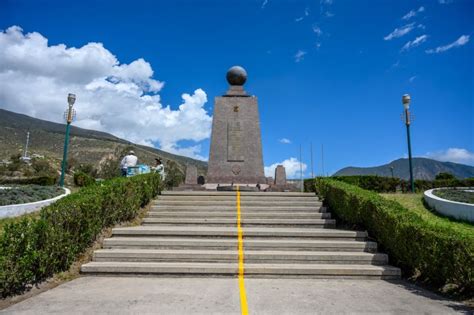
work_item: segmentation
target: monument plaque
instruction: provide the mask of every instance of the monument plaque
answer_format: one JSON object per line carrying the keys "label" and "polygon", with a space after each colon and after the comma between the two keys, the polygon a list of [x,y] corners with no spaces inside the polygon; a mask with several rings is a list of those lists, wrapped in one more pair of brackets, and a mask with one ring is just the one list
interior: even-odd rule
{"label": "monument plaque", "polygon": [[228,134],[227,149],[228,154],[227,157],[227,161],[232,162],[243,162],[244,158],[242,153],[241,136],[242,132],[241,125],[240,121],[228,121],[227,136]]}
{"label": "monument plaque", "polygon": [[243,85],[247,78],[247,72],[242,68],[237,66],[230,69],[227,73],[227,80],[230,86],[226,94],[215,99],[207,179],[207,183],[220,184],[265,184],[266,180],[264,173],[257,97],[246,94]]}

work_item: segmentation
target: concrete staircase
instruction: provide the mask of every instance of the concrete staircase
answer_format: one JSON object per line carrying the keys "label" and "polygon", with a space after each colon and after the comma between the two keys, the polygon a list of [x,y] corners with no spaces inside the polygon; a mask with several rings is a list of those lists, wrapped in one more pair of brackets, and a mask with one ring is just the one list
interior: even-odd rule
{"label": "concrete staircase", "polygon": [[[241,192],[242,223],[244,238],[244,272],[246,277],[279,277],[391,279],[400,278],[400,270],[387,265],[388,256],[377,252],[377,244],[367,240],[366,232],[347,231],[334,228],[335,221],[313,193],[261,193]],[[82,266],[81,271],[85,274],[142,274],[192,276],[236,276],[238,272],[236,192],[198,192],[172,191],[164,193],[155,201],[142,226],[126,228],[114,228],[112,237],[105,240],[103,249],[94,252],[93,261]]]}

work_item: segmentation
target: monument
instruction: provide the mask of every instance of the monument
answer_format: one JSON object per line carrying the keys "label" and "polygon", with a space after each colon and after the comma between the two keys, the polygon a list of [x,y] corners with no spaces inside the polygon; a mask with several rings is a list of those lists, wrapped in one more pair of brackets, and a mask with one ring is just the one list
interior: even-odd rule
{"label": "monument", "polygon": [[195,165],[187,164],[186,167],[185,181],[185,185],[194,185],[198,184],[197,179],[197,168]]}
{"label": "monument", "polygon": [[278,165],[275,170],[275,180],[274,184],[277,186],[286,186],[287,182],[286,181],[286,171],[283,165]]}
{"label": "monument", "polygon": [[264,174],[258,104],[257,97],[248,95],[243,87],[247,79],[247,72],[241,66],[234,66],[227,71],[227,80],[230,86],[225,95],[215,98],[214,110],[207,178],[207,183],[220,184],[266,184],[266,178]]}

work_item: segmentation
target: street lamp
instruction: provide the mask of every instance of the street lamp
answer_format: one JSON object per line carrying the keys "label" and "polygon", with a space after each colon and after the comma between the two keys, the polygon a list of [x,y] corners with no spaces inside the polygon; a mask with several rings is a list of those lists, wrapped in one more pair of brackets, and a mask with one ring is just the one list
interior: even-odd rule
{"label": "street lamp", "polygon": [[404,114],[405,122],[407,130],[407,138],[408,146],[409,162],[410,180],[411,192],[414,193],[415,191],[413,174],[412,159],[411,147],[410,132],[410,123],[411,125],[410,117],[411,119],[409,109],[411,98],[409,94],[404,94],[402,97],[402,101],[404,108]]}
{"label": "street lamp", "polygon": [[61,171],[61,175],[59,184],[62,188],[64,186],[64,182],[65,172],[67,164],[67,155],[69,139],[70,124],[74,119],[76,115],[76,113],[74,109],[73,108],[76,98],[75,94],[68,93],[68,99],[67,97],[68,105],[68,109],[64,112],[64,117],[66,121],[66,130],[64,146],[63,157]]}

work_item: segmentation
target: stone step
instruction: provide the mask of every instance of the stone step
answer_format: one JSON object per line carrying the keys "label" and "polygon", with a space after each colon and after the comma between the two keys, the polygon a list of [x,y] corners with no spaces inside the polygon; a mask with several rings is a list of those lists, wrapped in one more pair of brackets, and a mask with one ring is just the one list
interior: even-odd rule
{"label": "stone step", "polygon": [[[205,206],[198,205],[194,206],[190,205],[154,205],[150,207],[152,211],[158,211],[162,210],[173,211],[191,211],[195,212],[202,211],[229,211],[235,213],[237,210],[236,205],[203,205]],[[294,211],[301,212],[327,212],[327,208],[324,207],[311,205],[312,206],[274,206],[270,207],[264,206],[253,206],[241,205],[241,212],[250,211],[270,211],[275,212],[279,211],[286,212],[290,212]]]}
{"label": "stone step", "polygon": [[[185,218],[232,218],[236,219],[237,214],[236,211],[212,211],[208,212],[204,211],[156,211],[154,210],[147,213],[148,217],[158,218],[163,217],[170,218],[174,217]],[[249,210],[241,213],[242,218],[260,218],[297,219],[328,219],[332,216],[330,213],[308,212],[278,212],[256,211],[249,212]]]}
{"label": "stone step", "polygon": [[[179,250],[157,249],[101,249],[94,252],[94,261],[118,261],[179,262],[238,262],[238,254],[237,250]],[[366,264],[383,265],[388,262],[387,254],[359,252],[335,252],[295,251],[267,251],[263,250],[257,251],[246,250],[244,254],[245,263],[291,263],[295,264],[300,263],[337,264]]]}
{"label": "stone step", "polygon": [[[163,191],[160,196],[236,196],[236,192],[212,191]],[[265,198],[270,197],[316,197],[315,193],[288,192],[241,192],[241,197],[256,196]]]}
{"label": "stone step", "polygon": [[[236,200],[222,201],[224,200],[211,200],[207,201],[193,200],[174,200],[176,201],[160,200],[160,199],[152,203],[152,205],[185,206],[231,206],[236,207]],[[241,206],[252,206],[275,207],[280,207],[287,206],[285,207],[318,206],[322,206],[322,202],[318,201],[270,201],[266,202],[266,201],[259,200],[257,201],[241,201]]]}
{"label": "stone step", "polygon": [[[335,219],[262,219],[242,218],[241,225],[244,226],[294,226],[319,227],[335,227]],[[232,226],[236,226],[236,218],[164,218],[148,217],[143,219],[142,224],[145,225],[173,225],[177,226],[182,225],[200,225],[207,226],[211,225]]]}
{"label": "stone step", "polygon": [[[238,196],[175,196],[161,196],[156,200],[161,201],[229,201],[236,202]],[[270,197],[264,198],[258,197],[244,196],[239,198],[241,202],[261,201],[270,202],[316,202],[320,201],[318,197],[314,196],[315,197]]]}
{"label": "stone step", "polygon": [[[138,226],[136,227],[116,228],[112,229],[112,236],[130,236],[134,237],[153,236],[162,236],[175,237],[179,236],[194,237],[230,238],[236,241],[237,235],[237,227],[215,227],[193,226],[179,226],[175,227],[165,226]],[[367,236],[367,232],[363,231],[353,231],[334,229],[318,229],[294,228],[244,227],[243,232],[244,238],[290,238],[305,239],[326,239],[353,240],[364,241]]]}
{"label": "stone step", "polygon": [[[172,249],[212,249],[231,250],[237,248],[237,238],[222,239],[218,238],[213,238],[165,237],[113,237],[104,240],[104,248],[115,248]],[[328,251],[332,252],[336,251],[365,252],[376,252],[377,244],[373,242],[365,242],[349,240],[288,239],[253,239],[245,238],[244,243],[244,250],[253,250],[318,251]]]}
{"label": "stone step", "polygon": [[[391,279],[399,279],[401,274],[400,269],[388,266],[333,264],[249,264],[245,265],[244,272],[246,276],[264,277],[269,276],[287,277],[298,276],[321,278],[346,278]],[[144,274],[167,275],[201,275],[205,276],[218,275],[237,276],[239,271],[237,263],[209,263],[175,262],[171,263],[163,262],[90,262],[81,267],[81,273],[100,274]]]}

